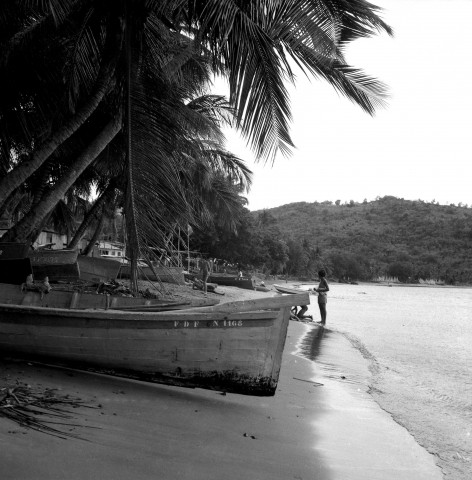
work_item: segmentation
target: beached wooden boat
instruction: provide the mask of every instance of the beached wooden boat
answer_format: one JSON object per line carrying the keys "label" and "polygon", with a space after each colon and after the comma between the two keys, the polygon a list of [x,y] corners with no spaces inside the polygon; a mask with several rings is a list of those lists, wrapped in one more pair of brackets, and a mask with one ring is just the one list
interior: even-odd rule
{"label": "beached wooden boat", "polygon": [[270,288],[269,288],[264,285],[256,285],[255,288],[256,291],[268,292],[271,291]]}
{"label": "beached wooden boat", "polygon": [[79,268],[77,262],[78,250],[54,250],[50,249],[36,250],[30,250],[25,247],[25,244],[19,244],[11,243],[9,248],[7,243],[2,243],[0,249],[3,254],[0,258],[0,282],[19,284],[25,282],[27,275],[33,274],[35,280],[41,281],[47,276],[50,282],[65,281],[77,281],[79,278]]}
{"label": "beached wooden boat", "polygon": [[0,259],[12,259],[23,258],[27,256],[30,250],[30,246],[26,243],[8,242],[0,242]]}
{"label": "beached wooden boat", "polygon": [[29,245],[25,243],[5,242],[0,242],[0,283],[11,283],[20,284],[24,282],[28,275],[32,274],[32,268],[30,259],[27,256],[29,249]]}
{"label": "beached wooden boat", "polygon": [[121,266],[121,264],[118,260],[106,259],[99,257],[92,257],[80,255],[77,258],[79,273],[79,278],[83,281],[96,283],[105,282],[116,279],[119,273]]}
{"label": "beached wooden boat", "polygon": [[43,296],[34,291],[22,292],[18,285],[0,285],[0,355],[35,360],[52,364],[70,366],[166,384],[203,388],[254,395],[273,395],[276,390],[291,306],[310,303],[308,294],[257,299],[197,308],[191,305],[165,304],[152,300],[53,291]]}
{"label": "beached wooden boat", "polygon": [[27,276],[33,273],[31,263],[29,258],[23,258],[1,259],[0,257],[0,283],[10,283],[19,285],[25,282]]}
{"label": "beached wooden boat", "polygon": [[[155,267],[152,269],[148,266],[143,266],[138,268],[138,276],[140,279],[152,281],[158,281],[176,284],[186,284],[182,267]],[[122,264],[117,278],[123,278],[125,279],[130,278],[131,269],[129,264]]]}
{"label": "beached wooden boat", "polygon": [[78,254],[78,250],[68,249],[58,250],[48,249],[30,251],[28,254],[32,266],[34,279],[39,281],[48,276],[50,282],[65,281],[75,281],[80,278],[79,268],[77,262]]}
{"label": "beached wooden boat", "polygon": [[277,292],[285,294],[297,294],[302,293],[304,292],[300,289],[292,287],[286,287],[281,285],[275,284],[274,283],[274,287]]}
{"label": "beached wooden boat", "polygon": [[26,244],[16,243],[0,243],[0,283],[11,283],[20,284],[24,282],[28,274],[32,273],[35,280],[40,281],[47,277],[51,283],[58,282],[76,282],[80,281],[98,283],[117,279],[121,264],[118,260],[110,260],[99,257],[91,257],[79,255],[77,249],[45,249],[29,250]]}
{"label": "beached wooden boat", "polygon": [[33,266],[40,266],[59,265],[72,264],[77,261],[78,253],[78,249],[44,249],[40,250],[34,250],[29,252],[28,256],[31,260]]}

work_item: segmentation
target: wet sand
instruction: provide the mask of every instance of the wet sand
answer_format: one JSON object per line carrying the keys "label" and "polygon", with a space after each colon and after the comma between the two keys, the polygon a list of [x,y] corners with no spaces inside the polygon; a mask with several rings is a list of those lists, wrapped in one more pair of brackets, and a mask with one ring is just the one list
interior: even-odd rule
{"label": "wet sand", "polygon": [[[93,374],[22,363],[0,363],[0,384],[10,383],[16,379],[34,385],[58,389],[61,394],[69,394],[96,408],[82,407],[72,410],[74,427],[68,427],[83,439],[62,439],[20,427],[8,420],[0,418],[0,476],[1,480],[168,479],[250,479],[385,480],[439,480],[442,476],[431,455],[418,445],[411,436],[374,402],[360,381],[351,380],[350,371],[343,380],[335,363],[331,372],[304,356],[337,360],[341,357],[347,366],[357,362],[356,372],[366,368],[361,355],[342,337],[324,332],[314,325],[290,322],[278,389],[274,397],[255,397],[150,384]],[[305,336],[305,347],[300,341]]]}

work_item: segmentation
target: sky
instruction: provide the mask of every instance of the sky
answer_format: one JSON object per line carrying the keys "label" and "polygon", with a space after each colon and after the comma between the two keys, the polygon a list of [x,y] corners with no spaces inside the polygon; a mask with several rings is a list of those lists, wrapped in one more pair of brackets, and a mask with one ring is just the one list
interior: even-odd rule
{"label": "sky", "polygon": [[373,118],[346,98],[341,96],[325,81],[299,76],[295,87],[290,87],[292,114],[291,134],[296,147],[288,159],[279,154],[273,166],[254,161],[255,156],[236,131],[226,130],[227,149],[244,160],[254,173],[252,187],[247,196],[251,211],[297,202],[348,201],[362,202],[389,195],[410,200],[434,201],[445,205],[472,204],[471,118],[472,112],[472,65],[470,23],[472,19],[472,0],[369,0],[374,4],[383,8],[382,17],[394,30],[394,38],[384,34],[355,41],[346,53],[347,62],[386,83],[390,94],[387,107],[379,109]]}

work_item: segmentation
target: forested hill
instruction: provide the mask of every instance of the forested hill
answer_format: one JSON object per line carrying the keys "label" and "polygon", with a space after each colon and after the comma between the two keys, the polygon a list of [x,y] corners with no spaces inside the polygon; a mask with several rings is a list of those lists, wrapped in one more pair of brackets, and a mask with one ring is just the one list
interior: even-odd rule
{"label": "forested hill", "polygon": [[396,276],[403,280],[440,279],[449,283],[472,283],[472,209],[465,206],[447,206],[421,201],[411,201],[388,196],[370,202],[342,204],[338,202],[293,203],[264,211],[254,212],[255,216],[268,215],[274,218],[280,231],[287,241],[301,243],[314,248],[321,263],[326,262],[341,277],[373,278],[384,275]]}

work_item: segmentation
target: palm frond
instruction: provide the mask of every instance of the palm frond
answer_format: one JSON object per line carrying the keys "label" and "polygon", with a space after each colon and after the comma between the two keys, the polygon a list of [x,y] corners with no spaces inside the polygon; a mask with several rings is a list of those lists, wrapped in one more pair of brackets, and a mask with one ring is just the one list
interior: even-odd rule
{"label": "palm frond", "polygon": [[236,112],[234,108],[228,100],[224,96],[218,95],[210,95],[206,94],[192,100],[187,103],[188,107],[196,111],[207,119],[211,121],[220,128],[224,126],[232,127],[234,125]]}
{"label": "palm frond", "polygon": [[[294,79],[290,64],[289,57],[305,71],[314,72],[323,72],[322,78],[327,79],[342,93],[370,113],[382,102],[383,87],[372,79],[344,65],[342,51],[345,42],[361,36],[370,36],[381,28],[391,33],[390,28],[378,17],[376,8],[363,0],[348,2],[344,0],[289,0],[283,1],[269,0],[242,2],[231,0],[212,0],[192,6],[187,12],[188,31],[192,32],[197,29],[199,37],[215,58],[223,58],[223,73],[229,78],[230,98],[238,112],[238,124],[259,158],[273,159],[278,151],[288,154],[293,146],[289,133],[290,112],[289,101],[284,81]],[[335,65],[336,70],[331,77],[327,71]]]}
{"label": "palm frond", "polygon": [[239,185],[241,189],[249,189],[252,182],[252,172],[247,166],[244,161],[233,154],[222,149],[220,145],[214,145],[207,143],[207,148],[203,156],[199,160],[212,175],[223,175],[229,183]]}

